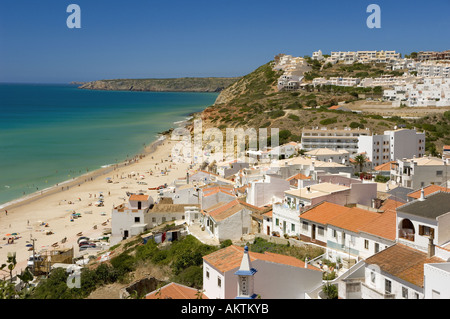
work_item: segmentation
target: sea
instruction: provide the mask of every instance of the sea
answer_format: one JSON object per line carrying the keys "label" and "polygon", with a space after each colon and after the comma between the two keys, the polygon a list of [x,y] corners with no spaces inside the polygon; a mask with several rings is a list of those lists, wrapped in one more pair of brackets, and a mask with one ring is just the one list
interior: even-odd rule
{"label": "sea", "polygon": [[214,103],[219,93],[159,92],[105,91],[80,89],[75,85],[19,84],[0,84],[0,209],[12,202],[102,167],[122,162],[141,152],[147,146],[158,139],[159,133],[175,127],[177,123],[188,119],[191,113],[198,112]]}

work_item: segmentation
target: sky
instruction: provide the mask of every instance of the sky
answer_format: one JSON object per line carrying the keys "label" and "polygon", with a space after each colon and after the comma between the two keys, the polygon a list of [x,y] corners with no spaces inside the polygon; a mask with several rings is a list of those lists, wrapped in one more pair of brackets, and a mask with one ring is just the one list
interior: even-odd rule
{"label": "sky", "polygon": [[[278,53],[304,56],[320,49],[325,54],[335,51],[378,50],[395,50],[403,54],[424,50],[444,51],[450,48],[450,0],[429,0],[425,1],[409,0],[330,0],[312,1],[298,0],[285,2],[260,0],[210,0],[206,1],[188,0],[157,1],[149,0],[1,0],[0,5],[0,82],[21,83],[68,83],[72,81],[87,81],[122,78],[221,77],[243,76],[271,60]],[[365,11],[372,2],[380,7],[381,28],[369,28],[365,22],[372,13]],[[76,4],[80,7],[81,28],[68,28],[66,20],[72,14],[66,10],[70,4]]]}

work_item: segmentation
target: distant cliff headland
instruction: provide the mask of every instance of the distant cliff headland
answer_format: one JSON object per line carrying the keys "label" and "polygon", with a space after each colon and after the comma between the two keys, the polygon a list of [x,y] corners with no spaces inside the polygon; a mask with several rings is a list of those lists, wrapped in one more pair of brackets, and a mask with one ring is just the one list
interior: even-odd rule
{"label": "distant cliff headland", "polygon": [[78,87],[81,89],[104,90],[135,91],[173,92],[220,92],[240,79],[239,77],[228,78],[210,77],[203,78],[188,77],[184,78],[151,79],[123,79],[101,80],[85,83]]}

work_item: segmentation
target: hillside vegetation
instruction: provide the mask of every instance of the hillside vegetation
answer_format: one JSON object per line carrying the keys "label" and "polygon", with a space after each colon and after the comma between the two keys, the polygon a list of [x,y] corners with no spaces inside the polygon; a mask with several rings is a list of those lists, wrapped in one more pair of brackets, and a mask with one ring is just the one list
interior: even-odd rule
{"label": "hillside vegetation", "polygon": [[[317,127],[342,128],[346,127],[368,129],[375,134],[381,134],[386,130],[401,126],[425,131],[427,140],[426,147],[427,154],[438,155],[441,151],[443,145],[450,144],[450,111],[424,115],[422,118],[410,119],[394,115],[386,115],[379,112],[373,112],[369,109],[365,109],[363,113],[359,113],[330,110],[328,108],[341,102],[348,104],[359,102],[365,102],[366,97],[377,98],[381,97],[382,88],[343,87],[328,85],[315,88],[311,85],[294,92],[276,91],[277,80],[282,72],[272,70],[272,62],[268,62],[242,78],[220,93],[214,105],[207,108],[200,114],[203,121],[203,128],[216,127],[223,130],[227,128],[280,128],[280,143],[292,141],[300,141],[303,127]],[[312,65],[312,71],[305,73],[306,83],[311,82],[313,77],[346,76],[358,76],[360,72],[366,72],[371,76],[378,76],[386,73],[380,65],[337,65],[330,67],[324,67],[316,61]],[[405,112],[405,108],[398,108],[400,112]]]}

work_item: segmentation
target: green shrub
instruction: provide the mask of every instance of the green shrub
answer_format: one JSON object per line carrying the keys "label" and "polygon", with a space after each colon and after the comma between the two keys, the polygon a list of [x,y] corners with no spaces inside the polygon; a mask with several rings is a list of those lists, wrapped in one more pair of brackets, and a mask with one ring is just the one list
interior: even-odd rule
{"label": "green shrub", "polygon": [[319,123],[322,125],[328,125],[332,124],[337,123],[337,118],[335,117],[331,118],[328,118],[320,121]]}

